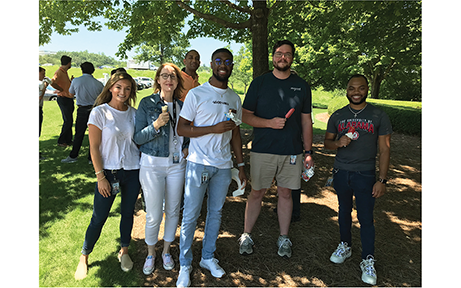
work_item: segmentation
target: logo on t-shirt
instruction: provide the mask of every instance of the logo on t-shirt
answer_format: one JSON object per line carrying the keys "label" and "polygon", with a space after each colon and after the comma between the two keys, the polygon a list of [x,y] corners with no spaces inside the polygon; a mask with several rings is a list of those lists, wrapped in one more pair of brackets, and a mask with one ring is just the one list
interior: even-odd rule
{"label": "logo on t-shirt", "polygon": [[299,87],[290,87],[291,90],[296,91],[300,91],[303,90]]}
{"label": "logo on t-shirt", "polygon": [[213,104],[220,104],[229,106],[230,104],[224,101],[215,100],[214,102],[213,100]]}
{"label": "logo on t-shirt", "polygon": [[353,134],[353,138],[351,139],[356,140],[359,136],[357,130],[362,130],[373,134],[374,132],[374,125],[372,120],[362,119],[357,119],[353,118],[355,119],[349,119],[340,121],[337,128],[339,133],[343,132],[344,130],[349,131],[349,130],[352,126],[355,130]]}

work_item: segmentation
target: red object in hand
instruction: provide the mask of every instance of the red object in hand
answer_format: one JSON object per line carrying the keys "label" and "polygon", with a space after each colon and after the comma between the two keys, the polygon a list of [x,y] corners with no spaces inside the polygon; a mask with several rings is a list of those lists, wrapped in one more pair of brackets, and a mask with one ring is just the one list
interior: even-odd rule
{"label": "red object in hand", "polygon": [[287,119],[294,113],[295,109],[293,108],[291,108],[287,113],[285,116],[286,120]]}
{"label": "red object in hand", "polygon": [[351,132],[349,133],[354,133],[355,132],[355,128],[352,126],[351,125],[349,129],[348,128],[348,133]]}

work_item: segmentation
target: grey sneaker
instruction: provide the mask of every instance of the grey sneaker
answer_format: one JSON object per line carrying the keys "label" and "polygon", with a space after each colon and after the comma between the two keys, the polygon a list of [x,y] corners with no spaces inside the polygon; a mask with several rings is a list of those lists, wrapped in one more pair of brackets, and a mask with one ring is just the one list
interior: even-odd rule
{"label": "grey sneaker", "polygon": [[368,284],[375,285],[377,280],[377,276],[376,271],[374,267],[374,263],[375,261],[373,256],[369,255],[368,254],[367,259],[363,259],[361,263],[360,262],[360,267],[362,271],[362,278],[361,276],[362,281]]}
{"label": "grey sneaker", "polygon": [[62,163],[73,163],[77,162],[77,158],[73,158],[69,156],[66,158],[61,160]]}
{"label": "grey sneaker", "polygon": [[292,254],[292,250],[291,249],[292,243],[290,240],[287,235],[280,235],[277,241],[278,251],[278,255],[282,257],[286,256],[286,257],[290,258]]}
{"label": "grey sneaker", "polygon": [[239,252],[242,255],[249,255],[253,253],[253,247],[254,243],[249,233],[243,233],[239,239],[239,245],[240,243]]}
{"label": "grey sneaker", "polygon": [[345,242],[341,242],[338,246],[337,248],[332,254],[330,258],[330,260],[331,262],[339,264],[344,262],[347,258],[351,257],[352,254],[351,247],[348,247],[348,244]]}

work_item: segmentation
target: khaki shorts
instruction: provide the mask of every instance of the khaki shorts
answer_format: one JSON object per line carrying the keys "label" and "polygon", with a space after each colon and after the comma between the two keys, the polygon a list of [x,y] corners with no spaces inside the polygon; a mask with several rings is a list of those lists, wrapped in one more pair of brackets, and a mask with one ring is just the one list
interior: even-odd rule
{"label": "khaki shorts", "polygon": [[273,178],[275,177],[278,186],[295,190],[301,188],[301,176],[303,165],[303,159],[302,154],[297,155],[295,164],[290,164],[291,155],[280,155],[250,152],[250,161],[251,169],[250,167],[252,189],[256,190],[267,189],[271,186]]}

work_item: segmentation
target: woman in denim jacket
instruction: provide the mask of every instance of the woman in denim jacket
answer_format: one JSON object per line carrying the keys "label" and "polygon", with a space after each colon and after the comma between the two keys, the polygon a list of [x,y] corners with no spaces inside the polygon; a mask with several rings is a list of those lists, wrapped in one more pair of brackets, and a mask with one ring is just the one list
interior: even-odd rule
{"label": "woman in denim jacket", "polygon": [[172,270],[175,264],[169,252],[171,243],[174,239],[179,218],[179,214],[185,176],[186,159],[190,139],[177,135],[177,125],[183,102],[179,100],[183,86],[183,81],[180,70],[177,66],[171,63],[166,63],[157,69],[154,86],[154,94],[142,99],[139,105],[136,116],[134,139],[135,143],[140,145],[141,157],[140,177],[146,208],[145,242],[148,246],[148,254],[142,271],[147,275],[153,273],[155,261],[155,245],[158,241],[158,236],[163,214],[163,203],[165,203],[164,245],[162,254],[163,266],[166,270]]}

